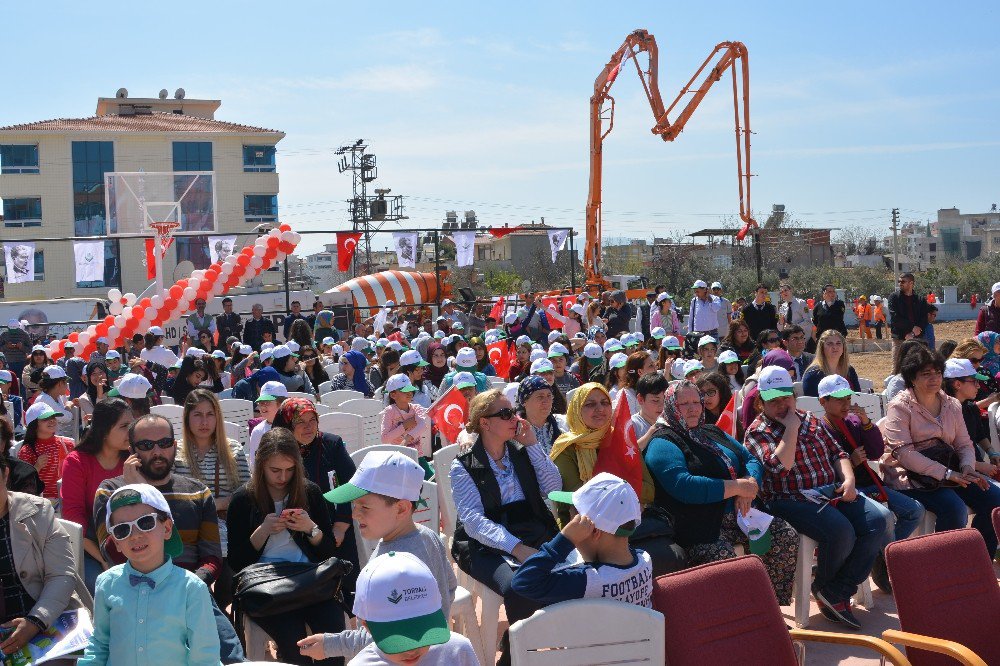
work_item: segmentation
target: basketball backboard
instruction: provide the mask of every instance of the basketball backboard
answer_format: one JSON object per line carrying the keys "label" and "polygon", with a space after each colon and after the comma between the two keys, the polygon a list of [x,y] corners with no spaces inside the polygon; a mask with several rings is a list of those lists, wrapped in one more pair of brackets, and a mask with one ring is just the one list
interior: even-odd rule
{"label": "basketball backboard", "polygon": [[172,231],[172,235],[201,235],[217,231],[215,182],[213,172],[109,172],[105,174],[105,196],[107,227],[107,236],[134,235],[152,235],[154,231],[151,225],[158,222],[175,222],[180,225]]}

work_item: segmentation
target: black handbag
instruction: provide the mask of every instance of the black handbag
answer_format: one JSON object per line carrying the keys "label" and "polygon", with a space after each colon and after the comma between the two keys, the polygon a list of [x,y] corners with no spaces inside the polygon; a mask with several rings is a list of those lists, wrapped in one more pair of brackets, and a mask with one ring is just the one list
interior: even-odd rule
{"label": "black handbag", "polygon": [[[929,447],[917,449],[916,445],[924,442],[914,443],[915,449],[924,456],[946,467],[954,472],[960,472],[959,465],[959,457],[956,450],[939,439],[935,439]],[[958,487],[956,483],[937,479],[931,476],[920,474],[907,469],[907,477],[913,490],[930,491],[950,487]]]}
{"label": "black handbag", "polygon": [[251,564],[234,576],[234,600],[240,612],[252,617],[264,617],[276,615],[319,603],[334,600],[342,603],[341,585],[343,580],[352,570],[353,566],[350,562],[334,557],[318,563],[278,562]]}

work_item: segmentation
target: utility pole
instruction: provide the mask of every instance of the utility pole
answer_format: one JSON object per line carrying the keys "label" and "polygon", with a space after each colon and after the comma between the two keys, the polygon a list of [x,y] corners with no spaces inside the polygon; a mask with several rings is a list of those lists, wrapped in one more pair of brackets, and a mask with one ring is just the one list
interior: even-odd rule
{"label": "utility pole", "polygon": [[898,246],[897,235],[899,216],[899,208],[892,208],[892,222],[893,244],[893,263],[894,283],[898,283],[898,272],[899,268],[898,253]]}

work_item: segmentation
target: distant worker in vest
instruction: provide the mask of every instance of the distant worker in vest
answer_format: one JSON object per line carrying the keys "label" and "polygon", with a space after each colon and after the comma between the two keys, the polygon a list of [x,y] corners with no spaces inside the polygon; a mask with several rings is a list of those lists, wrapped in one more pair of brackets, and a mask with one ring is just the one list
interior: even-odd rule
{"label": "distant worker in vest", "polygon": [[202,298],[198,298],[195,303],[196,311],[187,316],[187,332],[189,337],[196,341],[201,331],[206,331],[214,336],[217,330],[215,318],[205,313],[206,301]]}

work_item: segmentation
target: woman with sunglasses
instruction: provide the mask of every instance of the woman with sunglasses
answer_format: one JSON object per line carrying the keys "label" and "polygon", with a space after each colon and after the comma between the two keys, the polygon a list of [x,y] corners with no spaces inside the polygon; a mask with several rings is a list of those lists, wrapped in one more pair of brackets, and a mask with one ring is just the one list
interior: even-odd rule
{"label": "woman with sunglasses", "polygon": [[110,388],[108,378],[107,366],[101,362],[90,362],[86,368],[85,378],[86,390],[79,398],[77,402],[85,423],[90,423],[95,405],[106,396]]}
{"label": "woman with sunglasses", "polygon": [[979,388],[979,383],[985,379],[986,375],[980,374],[969,359],[948,359],[945,366],[943,388],[947,395],[958,400],[961,405],[963,418],[969,436],[976,448],[976,470],[992,478],[997,472],[996,462],[1000,462],[1000,451],[993,451],[988,427],[989,423],[976,403],[975,398]]}
{"label": "woman with sunglasses", "polygon": [[9,470],[6,458],[0,456],[0,541],[4,544],[5,556],[0,559],[0,578],[3,582],[5,604],[0,612],[0,622],[11,631],[0,638],[0,649],[7,656],[19,651],[41,631],[46,630],[66,609],[81,607],[79,595],[86,598],[90,596],[77,581],[73,553],[68,535],[58,524],[52,504],[41,497],[6,490]]}
{"label": "woman with sunglasses", "polygon": [[200,348],[207,354],[211,354],[216,349],[211,332],[204,330],[198,331],[197,341],[193,346]]}
{"label": "woman with sunglasses", "polygon": [[780,335],[776,329],[767,329],[760,332],[757,338],[757,346],[755,352],[744,362],[748,367],[755,370],[758,368],[760,361],[767,352],[773,349],[777,349],[782,347],[782,343]]}
{"label": "woman with sunglasses", "polygon": [[[296,438],[285,428],[274,428],[264,435],[257,453],[250,481],[234,493],[226,521],[230,539],[229,560],[234,572],[258,562],[320,562],[331,557],[341,557],[342,548],[337,547],[327,505],[318,486],[307,478]],[[323,602],[255,620],[276,643],[278,660],[293,664],[342,664],[340,659],[313,660],[300,654],[296,643],[307,636],[306,624],[316,633],[342,631],[345,627],[343,610],[335,598]]]}
{"label": "woman with sunglasses", "polygon": [[33,346],[33,348],[27,363],[21,373],[21,383],[24,389],[25,396],[29,401],[40,389],[37,381],[33,379],[37,372],[43,369],[51,363],[48,358],[45,348],[40,345]]}
{"label": "woman with sunglasses", "polygon": [[94,498],[101,482],[122,475],[124,462],[129,454],[128,430],[133,420],[133,415],[127,403],[121,398],[108,397],[96,402],[93,411],[93,419],[78,446],[66,456],[63,466],[61,492],[62,504],[61,509],[63,518],[81,525],[84,530],[84,577],[88,589],[93,592],[97,576],[108,568],[100,549],[94,529]]}
{"label": "woman with sunglasses", "polygon": [[[471,449],[454,460],[449,474],[452,484],[458,519],[455,531],[452,553],[460,569],[503,597],[508,620],[512,623],[529,616],[542,606],[517,594],[510,588],[516,562],[523,562],[559,531],[545,501],[548,493],[560,489],[561,481],[558,470],[538,442],[532,426],[516,414],[510,403],[499,390],[493,389],[477,395],[470,404],[467,430],[477,438]],[[505,633],[501,649],[505,656],[508,652]]]}
{"label": "woman with sunglasses", "polygon": [[702,397],[705,420],[708,425],[714,425],[725,409],[733,395],[728,379],[719,372],[701,374],[696,383]]}
{"label": "woman with sunglasses", "polygon": [[218,515],[223,562],[216,580],[213,593],[220,608],[225,608],[232,602],[232,582],[233,570],[227,565],[227,534],[225,528],[225,519],[233,493],[250,479],[250,471],[247,459],[242,447],[238,442],[227,437],[221,405],[214,393],[199,388],[188,394],[183,406],[183,429],[174,470],[177,474],[195,479],[206,485],[212,493]]}
{"label": "woman with sunglasses", "polygon": [[304,371],[310,382],[317,389],[322,384],[331,379],[320,361],[319,352],[314,348],[310,346],[308,347],[301,347],[299,353],[299,361],[304,367]]}
{"label": "woman with sunglasses", "polygon": [[[311,400],[303,398],[288,398],[283,401],[273,422],[272,429],[283,428],[291,432],[298,444],[307,479],[317,485],[324,493],[350,480],[357,469],[347,451],[345,443],[339,435],[321,432],[319,428],[318,415],[314,404]],[[347,503],[330,506],[329,511],[332,522],[332,531],[336,544],[336,556],[354,563],[354,569],[345,592],[349,591],[353,596],[354,584],[359,571],[355,532],[353,528],[351,504]],[[261,456],[259,449],[254,458]]]}
{"label": "woman with sunglasses", "polygon": [[860,385],[856,371],[850,363],[849,354],[845,338],[838,330],[829,329],[821,334],[817,343],[817,349],[815,358],[801,378],[803,395],[807,396],[818,397],[818,386],[821,379],[830,374],[836,374],[846,378],[855,392],[860,392]]}

